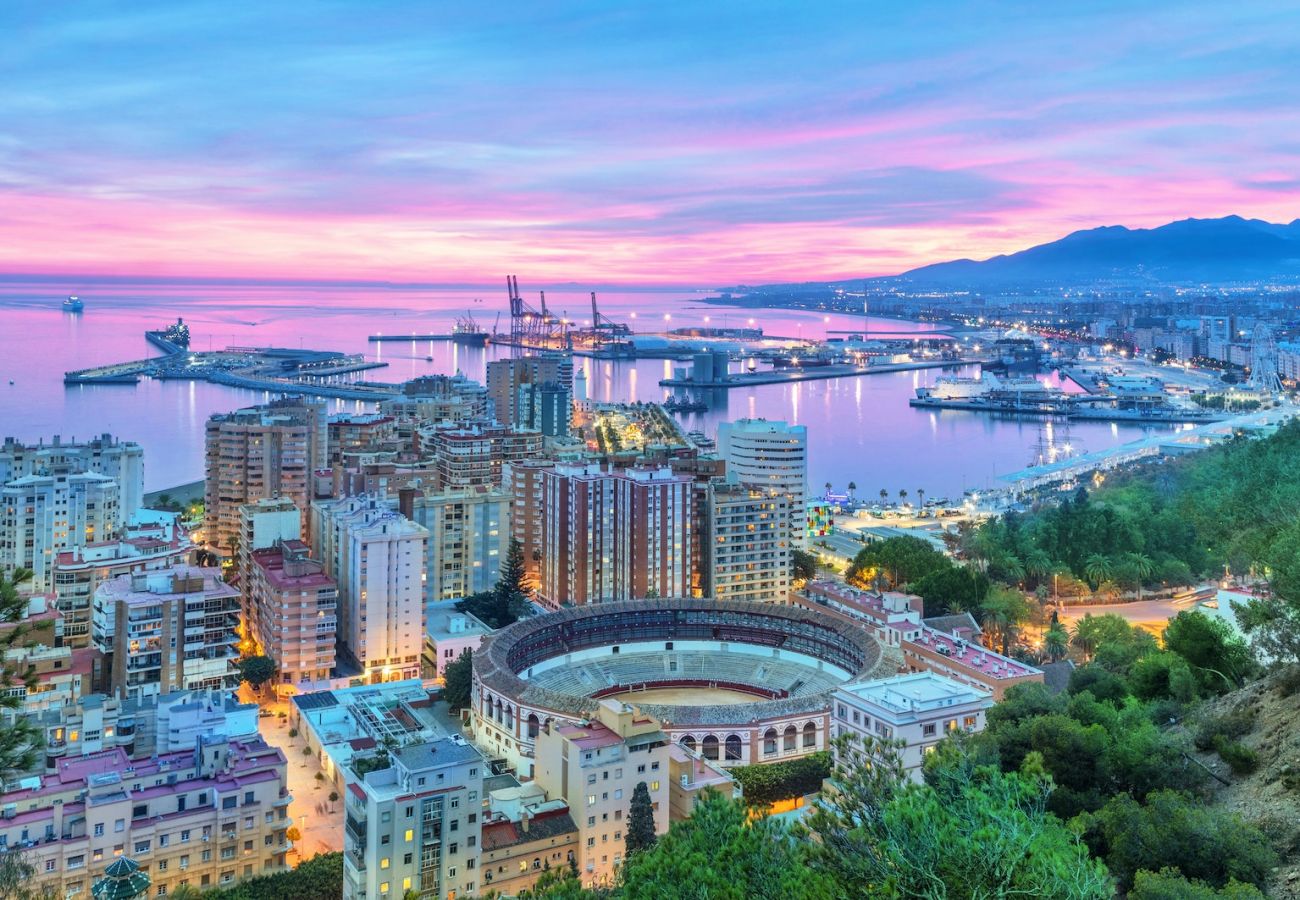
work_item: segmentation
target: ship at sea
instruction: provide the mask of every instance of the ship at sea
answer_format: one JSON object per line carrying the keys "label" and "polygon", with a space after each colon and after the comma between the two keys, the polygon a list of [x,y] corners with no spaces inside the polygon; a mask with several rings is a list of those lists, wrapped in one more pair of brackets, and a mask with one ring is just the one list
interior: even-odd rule
{"label": "ship at sea", "polygon": [[175,323],[162,330],[150,330],[145,333],[146,339],[163,351],[170,354],[183,352],[189,348],[191,339],[190,330],[179,316]]}
{"label": "ship at sea", "polygon": [[76,295],[70,295],[63,301],[62,306],[63,310],[69,312],[81,312],[84,308],[84,302]]}
{"label": "ship at sea", "polygon": [[1031,407],[1040,409],[1050,406],[1064,408],[1068,402],[1067,395],[1059,389],[1027,377],[1008,378],[984,371],[979,378],[944,377],[938,379],[932,387],[916,388],[917,405],[952,403],[971,404],[971,408],[1008,409]]}

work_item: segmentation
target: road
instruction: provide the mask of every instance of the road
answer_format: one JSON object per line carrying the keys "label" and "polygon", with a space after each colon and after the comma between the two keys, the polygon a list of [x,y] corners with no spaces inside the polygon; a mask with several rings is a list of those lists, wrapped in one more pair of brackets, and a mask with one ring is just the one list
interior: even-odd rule
{"label": "road", "polygon": [[1194,607],[1195,602],[1193,598],[1179,600],[1167,599],[1147,600],[1116,604],[1069,605],[1061,608],[1060,617],[1062,622],[1069,626],[1086,615],[1099,615],[1112,614],[1121,616],[1131,624],[1159,636],[1169,620],[1182,611]]}
{"label": "road", "polygon": [[294,865],[317,854],[343,850],[344,829],[343,800],[330,803],[329,794],[336,789],[329,781],[315,778],[320,769],[316,756],[305,756],[306,741],[301,735],[290,737],[288,719],[279,717],[281,712],[288,714],[288,703],[280,700],[260,701],[245,685],[241,685],[239,695],[241,702],[258,702],[263,711],[273,714],[259,718],[259,732],[266,742],[281,749],[286,758],[288,787],[293,797],[288,813],[300,833],[300,840],[295,843],[291,856]]}

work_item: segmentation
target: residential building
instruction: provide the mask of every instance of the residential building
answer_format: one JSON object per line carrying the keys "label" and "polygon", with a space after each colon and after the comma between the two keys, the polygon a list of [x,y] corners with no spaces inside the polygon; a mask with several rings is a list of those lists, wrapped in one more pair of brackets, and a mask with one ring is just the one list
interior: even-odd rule
{"label": "residential building", "polygon": [[670,468],[611,470],[595,465],[559,465],[542,475],[542,537],[539,593],[542,601],[554,607],[612,600],[691,596],[692,478],[674,473]]}
{"label": "residential building", "polygon": [[30,670],[37,680],[34,686],[19,685],[9,688],[6,693],[20,697],[23,702],[18,714],[28,716],[48,710],[57,710],[74,704],[85,695],[91,693],[95,651],[88,648],[76,650],[66,646],[56,647],[41,644],[11,648],[5,655],[5,661],[20,671]]}
{"label": "residential building", "polygon": [[249,655],[258,649],[245,641],[255,641],[260,626],[258,620],[259,611],[253,595],[254,584],[253,557],[255,552],[277,547],[282,541],[298,540],[302,533],[302,512],[294,501],[286,497],[261,499],[239,507],[239,536],[236,549],[236,567],[241,604],[241,651]]}
{"label": "residential building", "polygon": [[544,792],[534,781],[522,785],[509,774],[485,779],[484,788],[486,794],[481,835],[481,888],[498,892],[501,896],[515,896],[533,887],[544,871],[551,869],[559,870],[577,862],[579,851],[579,831],[563,799],[546,800]]}
{"label": "residential building", "polygon": [[424,591],[426,603],[463,598],[489,589],[496,583],[502,563],[507,556],[511,534],[510,518],[511,506],[510,495],[499,489],[477,486],[428,493],[412,489],[400,492],[399,508],[404,515],[427,530]]}
{"label": "residential building", "polygon": [[535,780],[549,798],[565,800],[578,829],[580,875],[586,884],[610,884],[624,857],[627,819],[633,792],[642,781],[647,785],[653,808],[656,834],[667,831],[669,820],[670,749],[658,722],[626,704],[607,699],[600,701],[595,720],[577,724],[551,724],[537,736]]}
{"label": "residential building", "polygon": [[784,494],[732,481],[710,484],[707,503],[707,564],[708,578],[703,593],[718,600],[786,601],[791,581],[791,557],[788,502]]}
{"label": "residential building", "polygon": [[791,549],[805,549],[807,542],[807,434],[804,426],[760,419],[741,419],[733,422],[719,423],[717,440],[718,453],[725,461],[728,474],[741,482],[784,495],[789,506]]}
{"label": "residential building", "polygon": [[551,353],[493,360],[487,363],[487,392],[495,421],[502,425],[538,430],[549,436],[564,435],[569,431],[573,400],[573,364],[571,355]]}
{"label": "residential building", "polygon": [[392,752],[388,766],[349,778],[345,798],[344,900],[400,900],[409,892],[435,897],[474,896],[478,891],[483,781],[489,772],[487,762],[473,746],[456,736],[405,746]]}
{"label": "residential building", "polygon": [[118,518],[114,527],[123,528],[133,512],[143,505],[144,489],[144,464],[142,447],[134,442],[120,440],[108,433],[84,442],[64,443],[57,434],[51,443],[25,444],[7,436],[0,446],[0,485],[29,474],[89,472],[112,478],[118,485]]}
{"label": "residential building", "polygon": [[402,396],[379,402],[379,414],[394,417],[396,434],[408,444],[413,423],[459,423],[486,419],[488,415],[487,392],[483,385],[458,374],[453,376],[441,375],[425,376],[403,383]]}
{"label": "residential building", "polygon": [[394,418],[385,414],[360,413],[356,414],[340,414],[329,417],[327,424],[328,458],[317,465],[344,466],[359,454],[380,450],[396,450],[399,446],[396,436]]}
{"label": "residential building", "polygon": [[115,538],[122,526],[119,482],[111,477],[92,472],[46,468],[37,472],[18,476],[0,485],[0,575],[8,576],[18,569],[28,569],[34,574],[29,583],[32,590],[45,591],[52,587],[54,564],[58,554],[65,550]]}
{"label": "residential building", "polygon": [[493,630],[470,614],[458,612],[444,603],[427,607],[425,616],[426,630],[426,657],[435,678],[444,680],[446,667],[457,660],[465,650],[476,651],[485,636]]}
{"label": "residential building", "polygon": [[262,499],[282,497],[291,500],[305,515],[311,499],[311,475],[316,468],[323,466],[327,458],[327,433],[325,405],[296,398],[287,398],[209,418],[206,429],[204,538],[208,544],[229,552],[234,549],[240,525],[240,506]]}
{"label": "residential building", "polygon": [[503,464],[534,458],[541,454],[543,446],[542,432],[506,426],[472,423],[458,426],[430,426],[419,430],[418,439],[420,452],[433,458],[438,477],[436,486],[442,490],[481,486],[496,487],[501,485]]}
{"label": "residential building", "polygon": [[834,736],[853,735],[851,745],[861,746],[860,741],[867,737],[900,743],[899,753],[903,767],[915,780],[919,780],[924,759],[947,734],[959,730],[973,734],[984,729],[986,712],[993,704],[993,693],[929,672],[918,672],[889,678],[845,683],[832,696],[832,732]]}
{"label": "residential building", "polygon": [[246,592],[253,610],[251,637],[259,652],[275,660],[278,668],[276,690],[281,694],[315,691],[328,686],[335,659],[335,638],[337,627],[338,586],[334,580],[324,573],[322,562],[310,558],[308,547],[296,538],[281,541],[273,548],[252,551],[251,579]]}
{"label": "residential building", "polygon": [[552,460],[526,459],[504,464],[502,471],[502,490],[509,495],[511,503],[510,524],[512,538],[519,542],[523,556],[526,582],[535,590],[540,584],[540,574],[543,551],[542,538],[545,509],[542,499],[544,475],[555,468],[556,463]]}
{"label": "residential building", "polygon": [[237,681],[236,656],[238,593],[221,580],[217,569],[178,565],[168,569],[119,576],[100,585],[94,595],[92,619],[92,644],[104,656],[107,668],[101,686],[104,692],[136,698],[173,691],[200,688],[233,688]]}
{"label": "residential building", "polygon": [[187,560],[193,548],[188,536],[176,526],[158,529],[128,529],[127,536],[117,540],[100,541],[62,551],[55,557],[52,581],[58,607],[64,618],[64,642],[74,648],[89,647],[92,598],[96,589],[102,582],[127,574],[170,568]]}
{"label": "residential building", "polygon": [[423,646],[424,567],[428,530],[401,515],[389,502],[369,494],[313,504],[317,540],[315,556],[338,585],[338,653],[365,682],[374,683],[418,677]]}
{"label": "residential building", "polygon": [[30,884],[37,894],[46,889],[61,896],[90,896],[90,887],[115,857],[128,856],[148,869],[154,894],[164,896],[183,884],[199,890],[233,885],[244,879],[287,870],[288,838],[286,759],[279,749],[267,746],[260,738],[236,740],[221,736],[202,736],[194,747],[179,752],[132,758],[120,747],[58,762],[56,773],[24,779],[18,790],[6,792],[4,815],[0,819],[0,845],[23,848],[34,873]]}
{"label": "residential building", "polygon": [[703,798],[704,792],[712,790],[736,800],[742,799],[742,789],[726,769],[677,743],[671,743],[669,747],[669,822],[687,819]]}

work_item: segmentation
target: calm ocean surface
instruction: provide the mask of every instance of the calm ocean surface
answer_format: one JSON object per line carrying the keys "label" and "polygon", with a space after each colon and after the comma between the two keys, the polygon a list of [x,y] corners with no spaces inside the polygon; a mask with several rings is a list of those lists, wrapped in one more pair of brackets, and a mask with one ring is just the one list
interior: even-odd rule
{"label": "calm ocean surface", "polygon": [[[448,332],[457,316],[469,311],[490,331],[497,316],[508,319],[504,289],[452,290],[117,286],[87,290],[78,285],[0,285],[0,434],[32,441],[58,434],[69,440],[108,431],[145,447],[147,488],[155,491],[202,477],[203,423],[210,414],[265,401],[268,394],[195,382],[142,380],[138,386],[63,386],[64,371],[158,355],[142,334],[183,316],[191,328],[193,349],[205,350],[234,345],[302,347],[360,353],[389,364],[359,377],[394,382],[425,374],[461,372],[482,381],[486,362],[509,348],[465,349],[446,343],[368,343],[370,333]],[[713,435],[719,421],[743,417],[783,419],[808,426],[811,488],[818,492],[827,481],[840,491],[852,480],[863,494],[923,488],[929,497],[959,497],[964,490],[994,487],[997,476],[1028,466],[1041,439],[1040,423],[965,412],[914,410],[906,404],[916,388],[951,372],[930,370],[729,390],[709,412],[682,416],[684,427]],[[648,333],[688,325],[745,326],[751,318],[770,335],[820,337],[829,329],[861,330],[863,317],[769,310],[754,312],[701,304],[689,291],[600,293],[601,310]],[[587,369],[590,396],[599,400],[662,400],[669,392],[657,384],[679,363],[654,360],[618,362],[577,359]],[[1077,448],[1096,450],[1142,437],[1148,427],[1088,422],[1070,427],[1069,441]],[[591,315],[585,291],[547,291],[548,307],[578,321]],[[872,331],[911,332],[922,326],[872,318]],[[62,312],[61,300],[77,292],[87,304],[81,315]],[[365,410],[365,404],[333,400],[335,410]],[[523,285],[526,299],[536,305],[537,294]]]}

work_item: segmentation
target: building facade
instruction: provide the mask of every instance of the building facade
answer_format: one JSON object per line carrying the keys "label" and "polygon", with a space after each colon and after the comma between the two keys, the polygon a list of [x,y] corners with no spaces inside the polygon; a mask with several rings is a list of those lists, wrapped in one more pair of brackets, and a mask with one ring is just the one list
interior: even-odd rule
{"label": "building facade", "polygon": [[672,472],[670,468],[609,470],[597,465],[559,465],[542,476],[542,536],[539,596],[548,606],[579,605],[610,600],[689,596],[691,591],[692,479]]}
{"label": "building facade", "polygon": [[338,592],[336,582],[324,573],[322,563],[311,558],[306,544],[295,539],[280,542],[276,547],[253,551],[250,582],[247,593],[255,613],[251,635],[259,651],[277,662],[277,691],[282,694],[313,691],[327,687],[335,664]]}
{"label": "building facade", "polygon": [[791,556],[788,501],[782,494],[735,482],[709,484],[707,522],[707,580],[703,593],[719,600],[750,600],[772,602],[786,602],[790,588],[791,574]]}
{"label": "building facade", "polygon": [[238,540],[241,506],[267,498],[289,498],[305,516],[311,500],[312,472],[327,459],[327,437],[325,405],[296,398],[289,398],[212,417],[207,421],[205,439],[205,507],[204,536],[206,543],[230,553]]}
{"label": "building facade", "polygon": [[850,747],[859,746],[865,737],[901,743],[899,754],[904,768],[914,780],[919,780],[924,759],[947,734],[959,730],[973,734],[984,729],[986,712],[993,704],[992,693],[930,672],[920,672],[884,679],[850,682],[840,686],[833,695],[832,728],[835,737],[851,735]]}
{"label": "building facade", "polygon": [[100,686],[105,692],[136,698],[175,691],[202,688],[234,688],[238,678],[236,659],[238,593],[220,579],[219,570],[180,564],[169,569],[120,576],[101,584],[95,593],[92,620],[92,645],[105,657],[107,677]]}
{"label": "building facade", "polygon": [[148,872],[155,896],[163,896],[183,884],[199,890],[232,886],[240,880],[287,870],[289,796],[284,754],[257,738],[240,740],[206,734],[189,750],[133,759],[120,747],[59,763],[55,774],[33,778],[29,786],[5,794],[0,836],[8,847],[24,847],[35,872],[31,883],[38,892],[44,887],[61,896],[90,896],[90,888],[116,856],[129,856]]}
{"label": "building facade", "polygon": [[807,434],[804,426],[759,419],[741,419],[720,424],[717,437],[718,451],[725,461],[728,475],[741,482],[784,495],[789,508],[791,549],[805,549],[807,544]]}
{"label": "building facade", "polygon": [[487,763],[477,750],[457,735],[394,750],[389,766],[349,779],[345,799],[344,900],[401,900],[410,892],[438,898],[474,896],[479,888],[480,831],[483,806],[483,779],[488,773]]}
{"label": "building facade", "polygon": [[486,386],[495,421],[503,425],[537,430],[549,436],[568,435],[573,399],[573,358],[566,354],[541,354],[493,360],[487,363]]}
{"label": "building facade", "polygon": [[511,537],[511,497],[502,490],[480,486],[429,493],[412,490],[401,492],[399,507],[402,513],[428,531],[425,566],[425,603],[431,603],[447,599],[460,599],[492,588],[497,581],[501,565],[507,554]]}
{"label": "building facade", "polygon": [[338,586],[338,650],[364,681],[374,683],[419,677],[423,644],[424,566],[429,531],[399,514],[394,504],[371,494],[315,503],[313,510],[317,557]]}

